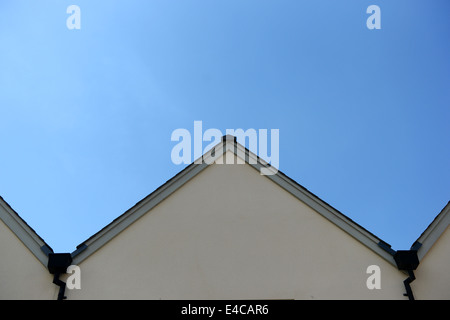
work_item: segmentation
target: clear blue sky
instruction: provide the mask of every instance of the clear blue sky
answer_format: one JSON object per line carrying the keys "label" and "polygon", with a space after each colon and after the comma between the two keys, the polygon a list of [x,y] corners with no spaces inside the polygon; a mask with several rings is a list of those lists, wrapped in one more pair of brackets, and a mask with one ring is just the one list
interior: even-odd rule
{"label": "clear blue sky", "polygon": [[[115,1],[53,0],[32,1],[4,0],[0,2],[0,194],[56,252],[69,252],[184,168],[171,163],[170,152],[176,143],[170,140],[171,132],[179,127],[193,130],[194,120],[202,120],[204,129],[280,129],[280,170],[346,215],[396,248],[407,250],[450,199],[450,4],[449,0],[393,1],[371,0],[338,1],[262,0],[183,0]],[[67,6],[77,4],[81,10],[81,30],[69,30],[66,26]],[[381,8],[381,30],[368,30],[366,8],[373,3]]]}

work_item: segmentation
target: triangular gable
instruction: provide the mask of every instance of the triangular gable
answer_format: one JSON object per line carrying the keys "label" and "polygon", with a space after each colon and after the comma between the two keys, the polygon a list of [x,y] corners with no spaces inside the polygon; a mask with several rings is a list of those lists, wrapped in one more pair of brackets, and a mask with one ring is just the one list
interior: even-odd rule
{"label": "triangular gable", "polygon": [[437,241],[442,234],[443,234],[450,224],[450,201],[447,204],[435,218],[420,236],[414,243],[411,248],[418,250],[417,252],[419,260],[422,260],[427,253],[433,246]]}
{"label": "triangular gable", "polygon": [[201,157],[203,161],[196,160],[175,176],[105,227],[78,246],[76,251],[72,253],[73,263],[78,264],[90,256],[122,231],[149,211],[206,168],[216,159],[230,151],[240,159],[242,163],[246,163],[260,172],[262,167],[272,171],[272,175],[264,176],[271,180],[334,224],[393,265],[397,266],[392,256],[395,252],[389,245],[347,217],[275,168],[272,167],[266,162],[237,142],[235,137],[229,136],[224,136],[222,141]]}
{"label": "triangular gable", "polygon": [[47,267],[48,257],[48,253],[53,252],[53,251],[37,233],[22,219],[2,197],[0,197],[0,218],[5,224],[17,237],[31,252],[45,267]]}

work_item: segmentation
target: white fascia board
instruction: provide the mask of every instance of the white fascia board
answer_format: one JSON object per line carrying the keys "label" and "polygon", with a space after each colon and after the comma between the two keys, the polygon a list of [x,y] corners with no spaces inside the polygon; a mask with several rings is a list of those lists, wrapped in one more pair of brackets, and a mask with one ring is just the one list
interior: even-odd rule
{"label": "white fascia board", "polygon": [[450,201],[436,217],[432,222],[422,234],[416,241],[422,245],[420,247],[417,252],[418,256],[420,262],[426,254],[436,242],[439,238],[444,232],[450,224]]}
{"label": "white fascia board", "polygon": [[248,164],[261,173],[261,168],[266,168],[266,170],[272,170],[273,174],[266,176],[287,191],[350,235],[389,262],[394,266],[396,265],[392,255],[381,248],[378,244],[380,240],[324,202],[292,180],[287,177],[255,154],[236,142],[232,138],[227,136],[222,141],[169,181],[118,218],[85,242],[83,243],[87,248],[74,257],[74,263],[78,264],[105,244],[123,230],[169,196],[188,181],[224,155],[224,157],[216,163],[234,163],[234,159],[226,159],[227,151],[231,151],[237,158],[236,164]]}
{"label": "white fascia board", "polygon": [[13,211],[9,205],[0,198],[0,218],[5,224],[17,237],[31,252],[46,268],[47,266],[48,258],[46,254],[40,249],[47,245],[18,215],[17,213]]}
{"label": "white fascia board", "polygon": [[[394,266],[397,267],[392,255],[380,247],[379,244],[381,240],[351,220],[346,217],[341,213],[310,192],[291,179],[280,172],[276,168],[272,170],[276,173],[272,175],[266,175],[266,177],[274,182],[327,219],[386,260]],[[253,160],[255,164],[249,163],[252,167],[261,172],[261,167],[271,168],[269,164],[251,152],[247,150],[238,144],[237,148],[242,152],[246,152],[246,157]]]}

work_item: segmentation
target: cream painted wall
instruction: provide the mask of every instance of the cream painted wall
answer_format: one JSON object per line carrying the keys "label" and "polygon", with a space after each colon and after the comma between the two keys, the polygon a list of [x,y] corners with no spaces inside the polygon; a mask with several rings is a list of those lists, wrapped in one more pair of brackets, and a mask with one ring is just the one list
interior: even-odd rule
{"label": "cream painted wall", "polygon": [[[81,273],[81,290],[66,290],[68,299],[403,299],[405,274],[347,234],[248,165],[216,165],[210,166],[145,215],[114,238],[99,250],[80,263]],[[376,264],[381,268],[381,290],[369,290],[366,285],[368,266]]]}
{"label": "cream painted wall", "polygon": [[52,282],[53,278],[49,273],[47,269],[0,219],[0,300],[16,300],[45,299],[56,299],[59,287],[56,287]]}
{"label": "cream painted wall", "polygon": [[414,295],[416,299],[441,299],[450,300],[450,226],[449,226],[422,259],[416,271],[414,271],[416,279],[411,285]]}

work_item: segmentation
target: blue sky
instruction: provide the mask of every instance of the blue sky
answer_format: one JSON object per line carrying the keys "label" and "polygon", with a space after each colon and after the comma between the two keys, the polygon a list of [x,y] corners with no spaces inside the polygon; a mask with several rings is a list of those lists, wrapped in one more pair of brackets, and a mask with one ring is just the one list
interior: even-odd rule
{"label": "blue sky", "polygon": [[[450,19],[450,4],[447,0],[421,1],[353,1],[247,0],[83,1],[29,1],[5,0],[0,2],[0,194],[56,252],[69,252],[184,168],[171,162],[170,154],[176,143],[169,139],[177,127],[193,131],[194,120],[203,121],[203,129],[280,129],[280,170],[343,213],[397,249],[408,249],[450,199]],[[81,10],[81,30],[69,30],[66,26],[67,6],[77,4]],[[368,30],[366,8],[373,3],[381,8],[381,30]]]}

